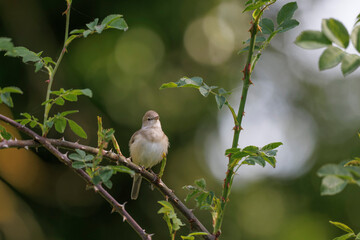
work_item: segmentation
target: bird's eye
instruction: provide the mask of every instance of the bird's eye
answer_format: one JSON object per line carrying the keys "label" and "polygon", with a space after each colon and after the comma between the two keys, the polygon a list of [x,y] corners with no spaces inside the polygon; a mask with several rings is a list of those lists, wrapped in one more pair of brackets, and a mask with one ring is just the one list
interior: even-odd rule
{"label": "bird's eye", "polygon": [[150,118],[146,119],[149,121],[152,119]]}

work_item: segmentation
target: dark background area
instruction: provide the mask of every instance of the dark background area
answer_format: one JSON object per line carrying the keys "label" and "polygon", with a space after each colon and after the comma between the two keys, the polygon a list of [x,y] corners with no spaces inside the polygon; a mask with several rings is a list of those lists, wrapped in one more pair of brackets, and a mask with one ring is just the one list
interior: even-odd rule
{"label": "dark background area", "polygon": [[[130,27],[127,32],[111,30],[83,39],[76,39],[69,47],[55,78],[53,89],[90,88],[93,92],[93,98],[79,97],[78,103],[67,103],[64,107],[52,109],[53,115],[59,111],[79,109],[79,113],[72,116],[87,132],[89,138],[79,143],[97,146],[97,116],[102,116],[105,128],[113,128],[124,155],[128,156],[128,142],[133,132],[140,128],[142,115],[151,108],[160,114],[163,129],[171,143],[164,180],[182,200],[188,194],[181,186],[192,184],[195,179],[205,178],[209,188],[220,195],[226,160],[222,153],[231,145],[222,142],[219,132],[226,128],[231,142],[232,125],[224,125],[223,119],[230,116],[226,109],[218,110],[214,98],[204,98],[193,89],[180,89],[158,90],[162,83],[175,81],[184,76],[201,76],[208,84],[233,89],[232,103],[237,109],[245,56],[236,54],[248,36],[250,14],[241,14],[245,1],[112,1],[74,1],[71,16],[70,29],[82,28],[97,17],[101,20],[109,14],[121,13]],[[271,240],[322,240],[331,239],[341,233],[329,224],[329,220],[345,222],[359,232],[360,192],[358,187],[350,186],[338,196],[320,197],[320,180],[315,173],[324,163],[336,163],[360,155],[358,134],[359,124],[359,75],[355,73],[344,80],[340,75],[319,73],[316,66],[304,64],[301,58],[307,54],[305,50],[300,50],[292,43],[301,28],[275,38],[272,46],[265,51],[252,80],[255,84],[250,90],[249,101],[255,98],[262,102],[262,97],[255,89],[265,89],[270,80],[277,90],[267,105],[276,106],[276,98],[286,102],[287,116],[293,116],[296,121],[289,121],[284,133],[295,138],[294,143],[300,150],[307,140],[295,135],[299,129],[298,120],[311,134],[311,147],[306,153],[288,148],[286,140],[280,150],[290,152],[282,163],[291,165],[292,156],[304,154],[303,162],[290,172],[284,170],[268,175],[273,169],[267,168],[252,172],[260,166],[246,168],[254,177],[241,177],[235,182],[223,225],[223,239]],[[6,149],[0,151],[0,239],[9,240],[138,239],[137,234],[116,214],[110,214],[111,208],[101,197],[86,189],[83,181],[43,149],[29,150]],[[35,52],[44,51],[43,55],[57,59],[63,43],[65,18],[61,14],[66,8],[65,1],[25,0],[0,0],[0,36],[10,37],[16,46],[24,46]],[[17,119],[23,111],[42,119],[44,109],[40,105],[45,99],[47,74],[40,72],[35,75],[32,64],[22,64],[20,59],[0,57],[0,86],[19,86],[25,94],[13,96],[15,106],[12,110],[0,104],[0,112]],[[168,239],[167,225],[157,212],[160,207],[157,201],[164,199],[158,191],[151,191],[148,183],[143,183],[138,201],[130,201],[131,178],[124,174],[118,174],[112,178],[114,185],[110,191],[120,203],[127,202],[126,209],[149,233],[155,233],[154,239]],[[298,1],[299,9],[295,17],[303,20],[312,1]],[[269,122],[277,118],[277,110],[267,114],[253,113],[260,122]],[[195,210],[195,214],[211,229],[211,217],[208,212]],[[218,145],[221,158],[210,159],[209,150],[214,142]],[[247,105],[244,127],[251,126],[252,105]],[[274,132],[263,130],[260,125],[256,134],[260,139],[273,136]],[[65,135],[66,140],[77,141],[77,137],[67,128]],[[311,117],[311,125],[297,117],[295,113]],[[265,14],[272,18],[280,5],[276,5]],[[176,236],[189,234],[189,230],[185,227]],[[48,137],[58,138],[59,134],[52,130]],[[241,147],[251,144],[240,138]],[[316,22],[313,29],[319,29],[320,22]],[[19,139],[21,134],[9,129]],[[293,50],[301,54],[296,57]],[[318,60],[319,54],[312,57]],[[195,207],[192,201],[188,206]]]}

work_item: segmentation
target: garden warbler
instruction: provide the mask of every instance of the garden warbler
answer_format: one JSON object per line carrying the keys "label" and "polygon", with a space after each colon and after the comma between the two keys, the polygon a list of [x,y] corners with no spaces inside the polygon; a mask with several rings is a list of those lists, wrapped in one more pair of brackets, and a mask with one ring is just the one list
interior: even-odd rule
{"label": "garden warbler", "polygon": [[[130,154],[132,161],[136,164],[145,168],[145,169],[150,168],[159,163],[166,155],[168,150],[169,142],[167,137],[162,130],[161,125],[158,114],[154,111],[150,110],[145,113],[142,120],[142,125],[141,129],[135,132],[132,136],[129,143],[130,150]],[[142,179],[140,174],[137,173],[134,175],[131,195],[131,199],[135,200],[138,196]]]}

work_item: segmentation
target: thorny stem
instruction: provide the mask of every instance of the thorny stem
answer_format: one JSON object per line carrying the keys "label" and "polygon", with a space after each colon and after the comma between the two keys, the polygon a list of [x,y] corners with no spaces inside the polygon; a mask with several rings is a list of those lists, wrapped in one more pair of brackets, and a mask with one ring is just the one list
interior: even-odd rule
{"label": "thorny stem", "polygon": [[[66,154],[61,153],[56,147],[54,147],[48,139],[37,134],[30,129],[22,125],[7,117],[0,114],[0,119],[14,126],[19,130],[23,132],[35,140],[33,140],[33,145],[39,145],[39,144],[45,148],[55,156],[63,163],[74,171],[87,182],[87,184],[93,187],[95,191],[101,195],[113,208],[113,211],[117,212],[123,216],[123,221],[127,221],[131,227],[135,230],[140,237],[145,240],[152,240],[151,235],[147,234],[143,228],[139,225],[125,209],[124,205],[117,202],[115,198],[106,191],[100,184],[94,185],[92,182],[91,178],[84,170],[80,169],[76,169],[72,168],[72,161],[68,158]],[[0,144],[4,146],[3,144],[5,140],[0,143]],[[15,143],[18,140],[14,140]]]}
{"label": "thorny stem", "polygon": [[52,104],[46,102],[50,99],[50,95],[53,82],[54,78],[55,75],[59,66],[66,51],[66,42],[68,38],[69,26],[70,21],[70,17],[71,1],[67,1],[67,8],[65,12],[66,16],[65,31],[65,35],[63,47],[57,61],[53,70],[52,71],[49,67],[47,69],[49,73],[49,79],[48,86],[46,94],[46,100],[44,115],[44,120],[43,124],[44,126],[42,134],[43,136],[47,134],[46,120],[47,122],[49,112],[51,108]]}
{"label": "thorny stem", "polygon": [[[174,191],[167,187],[165,183],[160,179],[159,179],[157,175],[146,170],[133,163],[128,159],[122,155],[116,154],[111,151],[102,150],[102,156],[113,161],[123,165],[140,174],[148,181],[152,184],[172,203],[174,207],[178,209],[182,214],[189,222],[192,229],[202,232],[208,233],[208,235],[201,236],[207,240],[214,240],[215,238],[203,225],[197,218],[190,209],[187,208],[184,204],[174,193]],[[39,138],[44,139],[52,146],[60,148],[71,150],[79,149],[91,154],[96,155],[99,153],[99,149],[77,143],[69,142],[62,139],[50,139],[43,137]],[[9,148],[23,148],[27,149],[33,147],[45,146],[35,138],[32,140],[6,140],[0,141],[0,149]],[[20,130],[26,133],[31,130],[24,126],[0,114],[0,119],[14,126]],[[71,168],[71,162],[70,165]]]}
{"label": "thorny stem", "polygon": [[[237,125],[235,120],[234,134],[233,139],[232,148],[237,148],[239,139],[240,133],[242,129],[241,125],[245,112],[244,112],[248,91],[249,88],[252,83],[250,79],[252,71],[252,63],[255,46],[256,37],[259,27],[259,21],[263,11],[267,8],[270,4],[263,8],[257,16],[252,25],[249,31],[251,36],[248,54],[246,63],[243,71],[244,77],[244,81],[241,98],[236,120],[237,120]],[[217,240],[220,235],[222,223],[224,216],[225,208],[229,199],[229,197],[235,172],[234,170],[235,166],[229,166],[224,181],[220,207],[218,210],[213,233],[216,237]],[[230,162],[230,156],[229,158],[229,164]]]}

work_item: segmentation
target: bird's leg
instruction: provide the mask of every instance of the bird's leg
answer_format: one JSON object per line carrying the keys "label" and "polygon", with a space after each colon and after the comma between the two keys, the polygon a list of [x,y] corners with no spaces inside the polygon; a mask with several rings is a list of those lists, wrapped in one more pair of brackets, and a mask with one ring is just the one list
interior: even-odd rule
{"label": "bird's leg", "polygon": [[161,167],[160,171],[158,175],[159,179],[161,179],[163,175],[165,169],[166,163],[167,158],[166,157],[165,153],[163,153],[163,157],[161,165]]}

